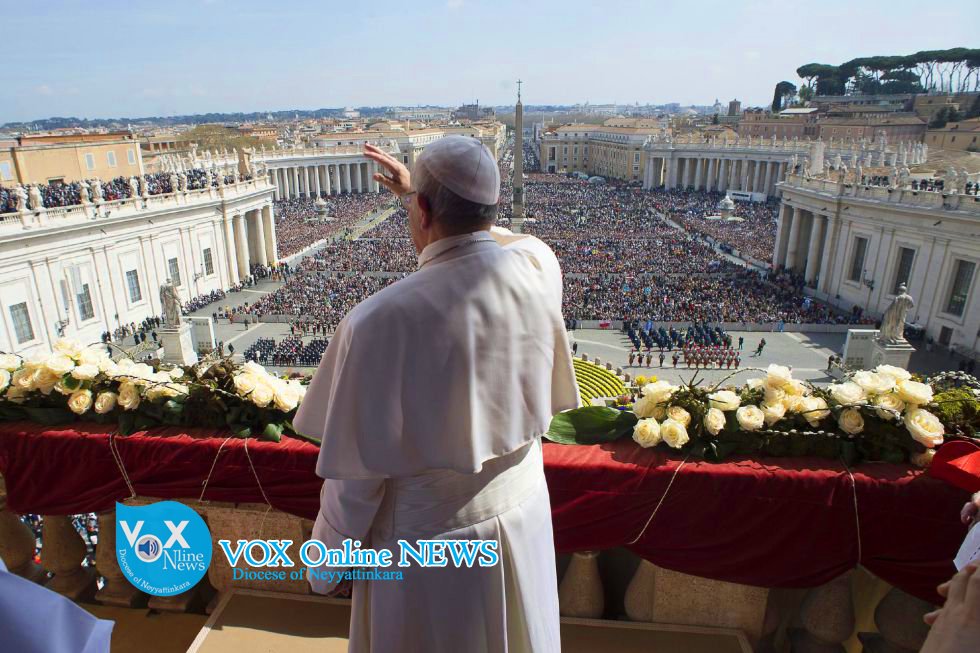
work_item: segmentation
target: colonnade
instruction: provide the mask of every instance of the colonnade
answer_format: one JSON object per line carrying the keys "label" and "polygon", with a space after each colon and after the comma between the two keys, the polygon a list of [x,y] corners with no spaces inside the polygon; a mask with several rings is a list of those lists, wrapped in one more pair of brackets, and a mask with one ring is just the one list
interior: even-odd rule
{"label": "colonnade", "polygon": [[829,292],[829,287],[831,275],[827,273],[832,267],[840,226],[840,219],[832,213],[823,213],[788,204],[784,201],[780,206],[773,265],[802,274],[807,285],[823,292]]}
{"label": "colonnade", "polygon": [[275,199],[307,197],[320,197],[332,195],[372,192],[379,192],[379,184],[373,177],[378,170],[377,164],[372,161],[361,160],[335,163],[318,163],[289,165],[268,169],[270,181],[275,186]]}
{"label": "colonnade", "polygon": [[227,215],[224,220],[224,233],[230,285],[236,285],[249,274],[252,264],[269,265],[278,262],[278,249],[273,207],[269,204],[261,208]]}
{"label": "colonnade", "polygon": [[733,190],[773,195],[776,191],[776,184],[784,179],[788,164],[787,160],[758,159],[745,156],[727,157],[683,156],[675,155],[660,157],[654,155],[647,158],[644,188],[691,188],[698,190],[725,192]]}

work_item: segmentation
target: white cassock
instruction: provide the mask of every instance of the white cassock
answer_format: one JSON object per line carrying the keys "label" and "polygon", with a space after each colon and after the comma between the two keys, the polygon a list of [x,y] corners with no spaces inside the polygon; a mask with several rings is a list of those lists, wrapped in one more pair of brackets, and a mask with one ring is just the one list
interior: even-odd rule
{"label": "white cassock", "polygon": [[[487,539],[499,542],[500,564],[491,567],[389,568],[404,572],[404,580],[354,581],[349,651],[512,652],[558,653],[560,645],[556,571],[549,496],[543,470],[540,439],[554,414],[580,404],[561,308],[562,278],[556,255],[540,240],[497,228],[443,239],[427,246],[419,256],[420,269],[359,304],[342,320],[324,355],[294,422],[297,431],[323,437],[316,473],[325,479],[313,535],[331,548],[341,548],[344,538],[360,539],[362,548],[391,549],[397,564],[399,539]],[[314,592],[328,593],[337,583],[311,578]]]}

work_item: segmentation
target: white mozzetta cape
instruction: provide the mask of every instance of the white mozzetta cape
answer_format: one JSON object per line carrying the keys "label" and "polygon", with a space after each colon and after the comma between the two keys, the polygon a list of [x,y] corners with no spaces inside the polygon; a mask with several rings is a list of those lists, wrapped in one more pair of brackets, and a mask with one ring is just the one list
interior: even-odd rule
{"label": "white mozzetta cape", "polygon": [[341,322],[322,359],[293,424],[299,432],[323,438],[316,471],[322,478],[349,479],[407,476],[434,469],[449,469],[462,473],[476,473],[487,460],[516,450],[546,431],[553,414],[580,404],[562,312],[562,278],[557,258],[549,247],[538,239],[494,227],[493,233],[483,231],[442,239],[425,247],[419,258],[420,269],[357,305]]}

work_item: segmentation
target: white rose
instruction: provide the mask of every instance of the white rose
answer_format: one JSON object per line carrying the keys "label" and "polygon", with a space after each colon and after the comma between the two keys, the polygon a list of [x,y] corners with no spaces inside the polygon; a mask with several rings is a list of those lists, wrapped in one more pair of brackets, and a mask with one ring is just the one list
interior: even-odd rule
{"label": "white rose", "polygon": [[19,356],[12,354],[0,354],[0,369],[12,372],[16,371],[21,365],[21,360]]}
{"label": "white rose", "polygon": [[893,392],[876,396],[873,403],[877,406],[876,411],[877,415],[882,419],[888,421],[892,421],[898,419],[905,408],[905,404],[899,397],[897,393]]}
{"label": "white rose", "polygon": [[810,396],[802,398],[800,411],[809,424],[813,427],[817,427],[821,421],[830,415],[830,411],[827,402],[821,397]]}
{"label": "white rose", "polygon": [[58,382],[62,379],[62,375],[58,374],[47,368],[40,368],[34,372],[34,387],[46,395],[50,394]]}
{"label": "white rose", "polygon": [[853,435],[861,433],[864,428],[864,419],[860,411],[855,408],[849,408],[841,412],[838,417],[838,425],[845,433]]}
{"label": "white rose", "polygon": [[774,364],[770,364],[766,371],[766,385],[772,387],[781,387],[793,381],[791,372],[789,368],[785,366]]}
{"label": "white rose", "polygon": [[847,382],[843,383],[830,385],[828,388],[832,398],[838,403],[842,405],[859,405],[867,402],[866,396],[862,387],[856,383],[852,382]]}
{"label": "white rose", "polygon": [[288,383],[295,388],[298,394],[298,399],[301,403],[307,392],[307,386],[301,383],[300,381],[295,380]]}
{"label": "white rose", "polygon": [[808,390],[806,385],[801,381],[794,379],[782,387],[788,396],[804,396],[808,395]]}
{"label": "white rose", "polygon": [[781,403],[784,407],[786,413],[802,413],[805,409],[805,397],[797,395],[786,395]]}
{"label": "white rose", "polygon": [[892,391],[895,387],[896,383],[894,378],[888,375],[883,375],[873,372],[863,370],[856,372],[853,376],[853,381],[859,385],[867,394],[872,395],[883,394]]}
{"label": "white rose", "polygon": [[764,393],[764,402],[768,404],[781,404],[788,394],[780,387],[766,386]]}
{"label": "white rose", "polygon": [[76,414],[81,415],[88,411],[92,406],[93,401],[91,391],[86,389],[75,392],[69,397],[68,404],[69,409]]}
{"label": "white rose", "polygon": [[77,389],[68,388],[65,384],[63,379],[59,379],[55,384],[53,389],[60,394],[65,395],[70,395],[74,393]]}
{"label": "white rose", "polygon": [[138,387],[133,382],[125,382],[121,384],[118,396],[118,404],[125,410],[134,410],[139,406],[141,399]]}
{"label": "white rose", "polygon": [[265,368],[261,365],[254,361],[248,361],[242,366],[242,370],[249,373],[262,377],[267,376],[267,372]]}
{"label": "white rose", "polygon": [[170,379],[175,381],[179,380],[184,377],[184,369],[177,367],[175,367],[170,370],[167,373]]}
{"label": "white rose", "polygon": [[92,346],[82,350],[79,356],[79,362],[82,364],[92,364],[97,366],[104,360],[108,360],[109,358],[107,351],[102,347]]}
{"label": "white rose", "polygon": [[255,386],[248,398],[258,407],[266,407],[274,400],[274,390],[268,383],[260,382]]}
{"label": "white rose", "polygon": [[722,390],[708,395],[710,406],[723,411],[730,411],[735,410],[739,407],[741,400],[739,396],[734,392],[730,390]]}
{"label": "white rose", "polygon": [[896,381],[906,381],[911,379],[911,373],[902,368],[894,366],[881,364],[874,369],[880,375],[886,375],[891,377]]}
{"label": "white rose", "polygon": [[759,429],[763,426],[765,420],[765,416],[763,412],[759,407],[752,405],[740,406],[736,411],[736,418],[741,428],[747,431],[755,431]]}
{"label": "white rose", "polygon": [[648,418],[639,420],[634,427],[632,438],[636,442],[643,448],[647,448],[655,446],[661,441],[661,431],[660,424],[654,419]]}
{"label": "white rose", "polygon": [[726,418],[724,412],[716,408],[709,408],[705,415],[703,422],[706,430],[710,435],[715,436],[724,429],[726,422]]}
{"label": "white rose", "polygon": [[71,358],[76,358],[80,357],[83,348],[80,342],[67,338],[61,338],[53,344],[53,351],[57,354],[65,355]]}
{"label": "white rose", "polygon": [[685,426],[681,423],[675,420],[667,419],[660,426],[660,434],[662,439],[672,448],[679,449],[690,440]]}
{"label": "white rose", "polygon": [[241,395],[244,396],[253,391],[256,387],[258,378],[253,373],[239,373],[234,378],[234,383],[236,391]]}
{"label": "white rose", "polygon": [[280,387],[276,388],[274,399],[275,407],[284,412],[289,412],[297,407],[300,401],[299,392],[293,384],[289,383],[283,383]]}
{"label": "white rose", "polygon": [[106,357],[98,362],[98,367],[100,372],[111,378],[115,377],[119,372],[119,366],[110,358]]}
{"label": "white rose", "polygon": [[94,409],[97,414],[105,414],[113,410],[117,403],[118,396],[116,393],[109,391],[105,391],[98,394],[94,403]]}
{"label": "white rose", "polygon": [[765,379],[761,378],[751,378],[746,381],[746,386],[750,389],[754,389],[765,386]]}
{"label": "white rose", "polygon": [[99,369],[96,364],[84,363],[71,370],[71,376],[82,381],[94,379],[99,373]]}
{"label": "white rose", "polygon": [[785,405],[781,402],[777,403],[764,403],[761,407],[764,416],[765,422],[768,426],[772,426],[777,422],[784,418],[787,410]]}
{"label": "white rose", "polygon": [[666,412],[667,417],[683,424],[685,428],[689,426],[691,421],[691,416],[687,410],[680,406],[670,406]]}
{"label": "white rose", "polygon": [[10,373],[7,369],[0,367],[0,391],[4,390],[10,385],[12,377]]}
{"label": "white rose", "polygon": [[35,372],[28,368],[22,368],[14,373],[12,377],[12,384],[17,387],[25,391],[29,391],[35,389]]}
{"label": "white rose", "polygon": [[913,438],[927,448],[935,448],[943,443],[944,428],[938,417],[924,409],[914,408],[906,413],[904,420],[905,426]]}
{"label": "white rose", "polygon": [[644,385],[642,391],[644,397],[650,397],[654,399],[655,403],[666,403],[678,388],[672,385],[668,381],[658,380],[658,381]]}
{"label": "white rose", "polygon": [[931,402],[933,398],[933,392],[931,387],[926,384],[909,380],[901,381],[898,385],[898,393],[900,398],[908,404],[921,405],[927,404]]}
{"label": "white rose", "polygon": [[64,354],[56,354],[49,357],[44,366],[53,373],[59,376],[62,376],[72,371],[75,366],[74,361],[68,356]]}
{"label": "white rose", "polygon": [[928,468],[931,464],[935,454],[935,449],[927,449],[921,453],[913,453],[910,457],[912,463],[921,468]]}

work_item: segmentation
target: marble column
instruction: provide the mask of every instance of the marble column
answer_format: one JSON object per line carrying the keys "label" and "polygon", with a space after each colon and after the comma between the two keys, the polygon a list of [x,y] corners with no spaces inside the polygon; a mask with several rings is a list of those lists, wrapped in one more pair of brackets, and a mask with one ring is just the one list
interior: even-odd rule
{"label": "marble column", "polygon": [[788,238],[788,242],[785,267],[791,270],[795,270],[799,263],[799,252],[800,228],[802,220],[802,214],[801,209],[797,207],[792,207],[792,220]]}
{"label": "marble column", "polygon": [[773,256],[773,268],[775,269],[785,265],[785,261],[787,250],[789,232],[792,221],[792,208],[786,204],[781,204],[777,222],[777,232],[775,242],[775,250]]}
{"label": "marble column", "polygon": [[728,172],[728,160],[723,158],[724,159],[720,159],[719,172],[717,180],[717,191],[722,193],[725,189],[725,184],[726,176]]}
{"label": "marble column", "polygon": [[340,164],[334,164],[333,169],[333,186],[334,192],[332,193],[339,196],[342,192],[340,177]]}
{"label": "marble column", "polygon": [[828,222],[825,228],[826,236],[822,254],[818,289],[829,294],[833,275],[833,260],[837,245],[840,221],[836,216],[826,216]]}
{"label": "marble column", "polygon": [[351,176],[350,164],[343,164],[343,190],[348,194],[352,193]]}
{"label": "marble column", "polygon": [[267,260],[271,263],[278,263],[278,250],[276,229],[274,217],[274,209],[272,205],[268,203],[260,212],[260,218],[264,223],[265,243]]}
{"label": "marble column", "polygon": [[319,166],[315,166],[313,169],[313,173],[315,196],[316,198],[320,198],[321,194],[320,175]]}
{"label": "marble column", "polygon": [[239,213],[234,216],[235,236],[237,254],[235,258],[238,264],[238,274],[242,280],[250,274],[250,265],[245,222],[245,217]]}
{"label": "marble column", "polygon": [[762,162],[758,161],[754,161],[754,174],[752,188],[752,192],[758,193],[763,191],[760,188],[761,166]]}
{"label": "marble column", "polygon": [[360,162],[352,164],[352,174],[353,192],[361,193],[363,190],[361,186],[361,179]]}
{"label": "marble column", "polygon": [[773,162],[769,161],[766,164],[766,171],[763,192],[768,195],[772,195],[772,174]]}
{"label": "marble column", "polygon": [[308,198],[312,198],[312,186],[311,181],[310,166],[303,166],[303,179],[305,196]]}
{"label": "marble column", "polygon": [[822,274],[820,257],[824,246],[824,241],[826,233],[826,216],[815,213],[811,229],[810,240],[804,277],[805,281],[808,285],[812,285],[817,276]]}
{"label": "marble column", "polygon": [[749,179],[749,175],[748,168],[749,160],[743,159],[741,163],[740,177],[739,180],[740,186],[740,190],[744,191],[748,190]]}
{"label": "marble column", "polygon": [[741,161],[737,159],[730,160],[731,167],[727,189],[725,190],[738,190],[737,186],[738,182],[738,168]]}
{"label": "marble column", "polygon": [[694,184],[695,190],[700,190],[701,186],[702,178],[702,170],[705,159],[699,158],[696,159],[695,176]]}
{"label": "marble column", "polygon": [[267,241],[268,235],[266,234],[265,223],[260,209],[249,212],[251,216],[251,226],[254,226],[255,232],[255,246],[256,262],[263,266],[267,266],[269,262],[267,255]]}
{"label": "marble column", "polygon": [[231,285],[236,285],[240,282],[237,250],[235,242],[234,227],[232,218],[226,218],[224,221],[224,227],[226,250],[226,256],[228,268],[228,276]]}
{"label": "marble column", "polygon": [[329,165],[323,165],[322,168],[323,190],[324,195],[327,196],[331,195],[331,184],[330,169]]}
{"label": "marble column", "polygon": [[297,198],[299,197],[299,181],[298,168],[294,166],[290,168],[292,185],[290,197]]}

